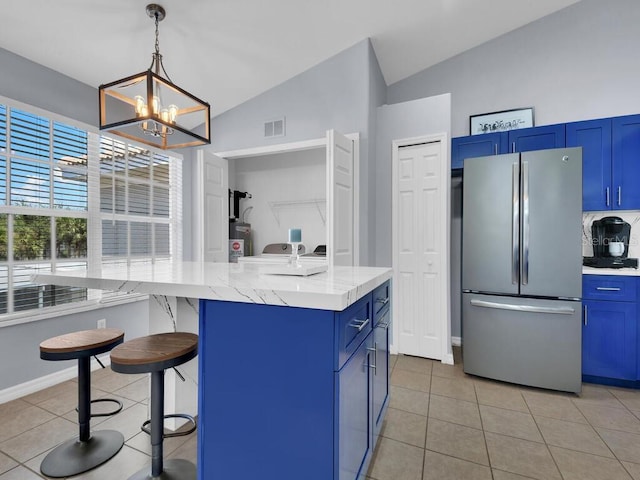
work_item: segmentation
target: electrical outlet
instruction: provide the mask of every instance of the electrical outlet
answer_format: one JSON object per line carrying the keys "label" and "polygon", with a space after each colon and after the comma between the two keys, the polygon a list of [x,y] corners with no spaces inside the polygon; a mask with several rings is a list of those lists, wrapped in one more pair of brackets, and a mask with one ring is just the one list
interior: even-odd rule
{"label": "electrical outlet", "polygon": [[106,319],[100,319],[98,320],[97,321],[97,327],[98,329],[102,329],[106,328]]}

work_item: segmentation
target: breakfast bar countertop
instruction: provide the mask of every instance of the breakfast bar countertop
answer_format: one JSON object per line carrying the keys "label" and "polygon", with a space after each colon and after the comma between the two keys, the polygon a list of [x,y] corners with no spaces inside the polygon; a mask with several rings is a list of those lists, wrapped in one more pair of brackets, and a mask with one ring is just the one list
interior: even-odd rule
{"label": "breakfast bar countertop", "polygon": [[370,267],[329,267],[329,271],[304,277],[298,276],[265,274],[263,265],[247,263],[173,262],[165,263],[104,267],[101,273],[95,274],[88,273],[84,270],[61,270],[55,273],[38,273],[33,276],[33,281],[40,283],[60,284],[72,286],[137,293],[249,303],[341,311],[375,288],[391,278],[392,270],[388,268]]}

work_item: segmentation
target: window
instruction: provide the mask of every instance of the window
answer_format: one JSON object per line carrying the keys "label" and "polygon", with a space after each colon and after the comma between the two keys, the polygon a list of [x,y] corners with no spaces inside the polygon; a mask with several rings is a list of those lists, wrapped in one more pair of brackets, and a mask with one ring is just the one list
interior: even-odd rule
{"label": "window", "polygon": [[30,276],[39,271],[56,271],[64,269],[95,269],[106,263],[122,263],[167,261],[180,255],[181,245],[178,225],[181,209],[181,159],[100,135],[86,129],[14,106],[0,104],[0,322],[13,314],[78,302],[99,300],[108,295],[83,288],[32,284]]}

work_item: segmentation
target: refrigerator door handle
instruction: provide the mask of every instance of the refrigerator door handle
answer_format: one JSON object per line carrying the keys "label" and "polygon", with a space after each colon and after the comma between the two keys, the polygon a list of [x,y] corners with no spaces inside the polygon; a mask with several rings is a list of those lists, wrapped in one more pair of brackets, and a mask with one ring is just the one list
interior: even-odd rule
{"label": "refrigerator door handle", "polygon": [[516,285],[519,281],[519,214],[520,210],[519,199],[519,175],[518,162],[514,162],[512,165],[512,284]]}
{"label": "refrigerator door handle", "polygon": [[527,161],[523,161],[522,164],[522,227],[522,250],[523,250],[521,259],[522,263],[522,285],[528,285],[529,265],[529,239],[530,235],[529,220],[529,170]]}
{"label": "refrigerator door handle", "polygon": [[575,309],[570,307],[544,307],[528,305],[521,305],[507,304],[473,299],[469,301],[472,306],[513,311],[532,313],[557,314],[572,315],[575,313]]}

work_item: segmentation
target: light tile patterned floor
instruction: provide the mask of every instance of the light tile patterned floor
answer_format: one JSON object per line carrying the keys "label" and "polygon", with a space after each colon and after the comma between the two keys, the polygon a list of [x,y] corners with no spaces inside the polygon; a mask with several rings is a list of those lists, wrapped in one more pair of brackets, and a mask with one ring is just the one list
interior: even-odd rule
{"label": "light tile patterned floor", "polygon": [[[506,480],[539,479],[592,480],[640,479],[640,391],[584,384],[581,396],[520,387],[465,375],[460,362],[460,351],[455,349],[457,365],[450,366],[429,360],[404,356],[392,357],[392,391],[389,409],[367,478],[371,480]],[[70,381],[0,406],[0,480],[40,480],[39,466],[46,453],[58,443],[77,434],[74,406],[77,383]],[[121,375],[105,369],[93,373],[93,397],[116,396],[124,403],[125,409],[114,417],[92,419],[92,427],[120,430],[125,436],[126,444],[115,458],[95,470],[71,478],[91,480],[123,480],[150,462],[149,437],[138,429],[147,414],[148,383],[145,376]],[[165,455],[169,458],[185,458],[196,463],[196,434],[165,440]]]}
{"label": "light tile patterned floor", "polygon": [[640,479],[640,390],[611,388],[584,383],[581,396],[516,386],[466,375],[462,368],[460,350],[455,348],[456,365],[450,366],[429,360],[403,356],[392,357],[391,392],[390,406],[368,475],[370,480],[428,480],[493,479],[497,480],[548,479],[579,480]]}

